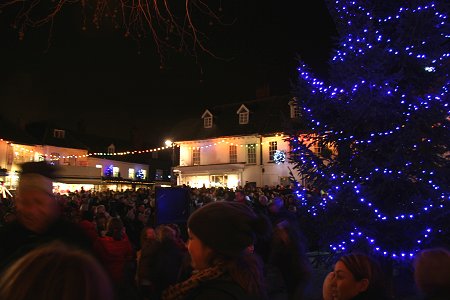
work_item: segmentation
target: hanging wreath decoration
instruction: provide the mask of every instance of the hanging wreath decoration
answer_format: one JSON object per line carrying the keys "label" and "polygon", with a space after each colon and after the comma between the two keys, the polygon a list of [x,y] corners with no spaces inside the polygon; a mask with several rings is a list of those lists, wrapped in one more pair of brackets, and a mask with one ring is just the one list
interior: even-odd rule
{"label": "hanging wreath decoration", "polygon": [[276,150],[276,152],[274,154],[274,162],[277,164],[283,164],[285,162],[286,158],[286,154],[284,150]]}

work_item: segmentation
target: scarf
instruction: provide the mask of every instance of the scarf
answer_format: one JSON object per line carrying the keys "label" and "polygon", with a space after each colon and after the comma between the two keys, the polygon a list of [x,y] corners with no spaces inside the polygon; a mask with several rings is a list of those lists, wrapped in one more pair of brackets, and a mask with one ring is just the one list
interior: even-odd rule
{"label": "scarf", "polygon": [[192,274],[190,278],[185,281],[179,283],[171,286],[162,292],[162,300],[180,300],[184,299],[191,290],[199,286],[201,282],[215,279],[221,276],[225,271],[222,264],[220,264],[215,266],[198,271]]}

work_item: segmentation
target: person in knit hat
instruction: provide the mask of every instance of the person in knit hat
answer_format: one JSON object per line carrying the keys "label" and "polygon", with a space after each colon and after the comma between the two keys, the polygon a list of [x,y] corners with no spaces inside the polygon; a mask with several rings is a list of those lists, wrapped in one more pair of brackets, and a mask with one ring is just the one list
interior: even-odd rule
{"label": "person in knit hat", "polygon": [[76,224],[64,219],[61,213],[59,205],[52,192],[53,181],[58,171],[56,167],[44,161],[38,162],[27,162],[22,164],[21,169],[15,202],[17,217],[15,221],[1,228],[0,233],[0,270],[21,257],[34,248],[45,243],[55,240],[59,240],[87,250],[92,251],[92,244],[89,238],[82,228]]}
{"label": "person in knit hat", "polygon": [[20,222],[27,228],[34,232],[43,232],[47,227],[51,223],[57,219],[59,214],[59,209],[57,203],[53,197],[53,181],[56,175],[57,169],[55,166],[43,161],[37,162],[28,162],[21,165],[22,169],[20,174],[17,191],[16,206]]}
{"label": "person in knit hat", "polygon": [[245,204],[233,201],[218,201],[209,203],[195,210],[190,216],[187,223],[188,229],[188,248],[191,259],[191,264],[194,271],[189,279],[168,288],[163,293],[163,300],[225,299],[267,299],[267,293],[265,288],[262,261],[250,250],[259,237],[271,234],[271,225],[268,219],[255,214],[252,209]]}

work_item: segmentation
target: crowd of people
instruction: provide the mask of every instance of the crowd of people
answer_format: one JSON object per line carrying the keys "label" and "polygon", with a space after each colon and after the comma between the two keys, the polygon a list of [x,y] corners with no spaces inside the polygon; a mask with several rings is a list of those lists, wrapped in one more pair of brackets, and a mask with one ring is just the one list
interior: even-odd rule
{"label": "crowd of people", "polygon": [[[173,223],[157,224],[156,197],[154,190],[144,189],[120,191],[75,191],[64,195],[52,193],[52,181],[56,168],[45,162],[32,162],[23,164],[16,196],[3,199],[0,204],[0,299],[22,300],[27,299],[97,299],[112,300],[253,299],[288,300],[309,299],[314,270],[307,254],[308,242],[301,231],[292,190],[282,186],[245,189],[199,188],[181,187],[188,190],[190,212],[185,224]],[[345,253],[333,264],[334,269],[324,277],[321,297],[312,300],[395,299],[386,276],[378,261],[368,253]],[[424,249],[416,255],[413,266],[418,299],[437,300],[450,299],[450,252],[444,248]]]}

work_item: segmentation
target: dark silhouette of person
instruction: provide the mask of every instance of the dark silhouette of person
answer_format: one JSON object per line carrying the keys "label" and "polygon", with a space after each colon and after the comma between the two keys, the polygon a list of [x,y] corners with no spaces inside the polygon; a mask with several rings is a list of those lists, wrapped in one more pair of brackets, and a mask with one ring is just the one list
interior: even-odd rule
{"label": "dark silhouette of person", "polygon": [[93,244],[85,232],[76,224],[64,219],[59,205],[52,191],[54,179],[57,171],[56,167],[44,161],[38,162],[29,162],[23,163],[20,175],[15,201],[17,217],[14,221],[0,229],[0,271],[33,249],[44,244],[57,240],[69,245],[83,249],[93,254]]}

